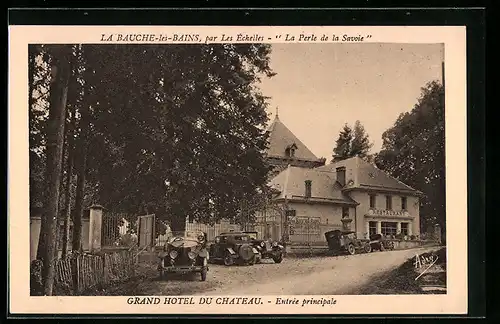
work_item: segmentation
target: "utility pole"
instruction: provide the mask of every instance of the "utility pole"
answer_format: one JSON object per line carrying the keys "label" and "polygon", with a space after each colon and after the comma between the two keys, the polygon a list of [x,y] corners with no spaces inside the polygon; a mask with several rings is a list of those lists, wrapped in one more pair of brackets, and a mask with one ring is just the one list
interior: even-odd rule
{"label": "utility pole", "polygon": [[442,84],[444,90],[445,88],[445,63],[443,60],[441,68],[442,72]]}

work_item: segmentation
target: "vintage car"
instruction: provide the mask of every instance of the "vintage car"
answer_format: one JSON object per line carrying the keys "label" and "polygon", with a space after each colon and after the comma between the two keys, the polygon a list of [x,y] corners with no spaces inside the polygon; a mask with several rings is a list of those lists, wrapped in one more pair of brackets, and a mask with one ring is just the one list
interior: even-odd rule
{"label": "vintage car", "polygon": [[379,251],[390,250],[394,250],[394,244],[391,240],[386,240],[382,234],[372,234],[374,235],[370,235],[370,244],[372,251],[378,250]]}
{"label": "vintage car", "polygon": [[285,254],[285,250],[283,245],[276,241],[259,239],[258,236],[258,232],[254,231],[245,231],[244,234],[248,234],[250,236],[252,244],[260,253],[260,257],[255,261],[258,263],[263,259],[272,259],[276,263],[281,263]]}
{"label": "vintage car", "polygon": [[216,237],[214,242],[209,248],[211,261],[222,261],[227,266],[235,264],[243,264],[254,265],[261,257],[259,251],[253,247],[251,237],[247,234],[240,232],[232,232],[228,233],[223,233]]}
{"label": "vintage car", "polygon": [[357,252],[361,252],[370,253],[372,249],[369,240],[363,240],[355,238],[355,232],[349,231],[334,230],[325,233],[325,236],[328,243],[329,250],[333,252],[336,255],[348,253],[348,254],[353,255]]}
{"label": "vintage car", "polygon": [[199,231],[182,231],[178,232],[172,232],[169,238],[165,244],[162,251],[158,254],[159,260],[158,271],[161,279],[166,279],[169,273],[200,273],[202,282],[206,280],[208,269],[209,254],[207,250],[207,238],[206,233]]}

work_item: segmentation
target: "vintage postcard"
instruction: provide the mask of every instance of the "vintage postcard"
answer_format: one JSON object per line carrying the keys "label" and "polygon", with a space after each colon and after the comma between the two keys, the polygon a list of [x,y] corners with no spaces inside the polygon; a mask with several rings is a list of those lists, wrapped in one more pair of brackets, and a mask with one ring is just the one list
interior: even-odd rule
{"label": "vintage postcard", "polygon": [[12,314],[389,314],[467,314],[466,32],[465,27],[259,26],[9,26],[9,309]]}

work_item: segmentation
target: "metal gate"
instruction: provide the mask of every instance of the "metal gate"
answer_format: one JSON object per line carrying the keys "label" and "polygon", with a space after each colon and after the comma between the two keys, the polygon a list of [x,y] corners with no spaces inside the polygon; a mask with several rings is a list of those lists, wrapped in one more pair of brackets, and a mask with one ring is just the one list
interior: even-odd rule
{"label": "metal gate", "polygon": [[127,242],[122,238],[129,233],[130,225],[128,221],[124,217],[122,214],[114,213],[105,213],[103,215],[101,229],[101,245],[104,247],[114,247],[126,245]]}
{"label": "metal gate", "polygon": [[138,216],[138,245],[141,250],[155,247],[155,215],[153,214],[148,215]]}
{"label": "metal gate", "polygon": [[296,243],[307,245],[309,245],[323,242],[324,240],[321,235],[321,222],[319,217],[293,217],[290,222],[290,241]]}

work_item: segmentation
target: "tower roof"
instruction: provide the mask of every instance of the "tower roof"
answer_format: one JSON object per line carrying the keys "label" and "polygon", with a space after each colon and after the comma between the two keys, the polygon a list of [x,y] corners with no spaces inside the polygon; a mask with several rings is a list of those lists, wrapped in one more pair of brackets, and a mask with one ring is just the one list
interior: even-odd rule
{"label": "tower roof", "polygon": [[280,157],[287,158],[286,149],[291,147],[295,143],[295,151],[294,158],[304,160],[316,161],[318,158],[282,123],[277,114],[275,118],[268,128],[267,131],[270,133],[269,138],[269,143],[267,151],[268,156],[276,157]]}

